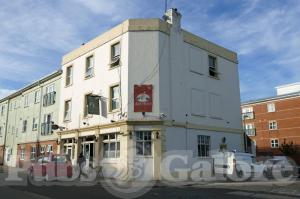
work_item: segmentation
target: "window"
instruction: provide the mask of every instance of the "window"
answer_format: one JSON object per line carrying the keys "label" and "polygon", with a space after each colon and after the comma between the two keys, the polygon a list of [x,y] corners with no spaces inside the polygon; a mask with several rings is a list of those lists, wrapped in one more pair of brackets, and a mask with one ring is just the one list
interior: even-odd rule
{"label": "window", "polygon": [[53,151],[53,146],[52,145],[48,145],[47,148],[47,153],[52,153]]}
{"label": "window", "polygon": [[110,88],[110,99],[111,97],[110,104],[110,110],[112,111],[120,108],[119,98],[120,96],[120,92],[119,88],[120,89],[119,85],[117,85]]}
{"label": "window", "polygon": [[46,93],[43,97],[43,105],[44,107],[47,106],[53,105],[55,102],[56,93],[55,90],[55,85],[53,84],[46,87]]}
{"label": "window", "polygon": [[151,136],[152,132],[150,131],[137,131],[135,132],[136,140],[136,153],[137,155],[146,156],[150,156],[152,153],[152,140]]}
{"label": "window", "polygon": [[201,157],[208,157],[210,154],[210,136],[198,135],[198,156]]}
{"label": "window", "polygon": [[36,146],[32,146],[31,148],[30,157],[31,160],[35,160],[36,156]]}
{"label": "window", "polygon": [[23,123],[22,131],[24,134],[27,130],[27,120],[24,120]]}
{"label": "window", "polygon": [[65,85],[68,86],[72,84],[73,78],[72,79],[73,73],[73,66],[70,66],[66,68],[66,81]]}
{"label": "window", "polygon": [[5,108],[5,106],[3,104],[1,107],[1,116],[4,116]]}
{"label": "window", "polygon": [[242,108],[242,119],[245,120],[250,119],[254,119],[254,116],[253,107],[246,107]]}
{"label": "window", "polygon": [[270,103],[268,104],[267,105],[267,111],[270,112],[275,112],[275,104],[274,103]]}
{"label": "window", "polygon": [[38,126],[37,122],[37,118],[34,117],[32,121],[32,130],[35,131],[36,131]]}
{"label": "window", "polygon": [[217,58],[213,56],[209,55],[208,57],[209,69],[209,75],[212,77],[218,77],[217,68]]}
{"label": "window", "polygon": [[36,90],[38,91],[35,91],[35,94],[34,103],[39,103],[40,101],[40,90]]}
{"label": "window", "polygon": [[2,126],[0,126],[0,137],[2,137]]}
{"label": "window", "polygon": [[94,68],[94,57],[93,55],[86,58],[86,64],[85,77],[88,78],[93,76],[94,70],[93,72]]}
{"label": "window", "polygon": [[277,122],[275,121],[269,121],[269,130],[276,130],[277,128]]}
{"label": "window", "polygon": [[70,121],[71,119],[71,100],[67,100],[66,102],[65,100],[64,115],[64,120],[66,121]]}
{"label": "window", "polygon": [[244,125],[244,129],[246,134],[249,136],[255,136],[256,134],[256,132],[255,127],[253,123],[248,123]]}
{"label": "window", "polygon": [[114,67],[119,65],[120,63],[120,52],[121,54],[120,42],[116,43],[111,46],[111,67]]}
{"label": "window", "polygon": [[271,139],[271,148],[278,148],[279,146],[279,140],[277,139]]}
{"label": "window", "polygon": [[28,94],[24,96],[24,107],[28,107],[29,105],[29,95]]}
{"label": "window", "polygon": [[54,114],[50,113],[48,114],[44,114],[44,119],[42,124],[41,125],[41,135],[51,135],[53,133],[52,126],[52,115]]}
{"label": "window", "polygon": [[112,133],[108,134],[104,134],[103,137],[103,147],[104,155],[103,153],[104,158],[119,158],[120,156],[120,141],[119,134],[117,133]]}
{"label": "window", "polygon": [[43,155],[44,155],[45,151],[45,146],[40,146],[40,154]]}
{"label": "window", "polygon": [[24,160],[25,158],[25,148],[23,147],[21,147],[20,152],[20,160]]}
{"label": "window", "polygon": [[87,116],[88,114],[95,115],[100,115],[100,96],[92,95],[93,94],[89,94],[85,96],[85,101],[84,112],[84,116]]}

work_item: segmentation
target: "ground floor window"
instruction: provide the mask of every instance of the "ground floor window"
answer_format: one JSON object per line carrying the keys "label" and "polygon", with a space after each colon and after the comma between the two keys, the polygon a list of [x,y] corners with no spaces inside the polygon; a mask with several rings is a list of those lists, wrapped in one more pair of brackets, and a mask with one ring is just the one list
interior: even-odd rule
{"label": "ground floor window", "polygon": [[35,160],[36,156],[36,148],[37,147],[33,146],[31,148],[30,158],[31,160]]}
{"label": "ground floor window", "polygon": [[48,145],[47,147],[47,151],[48,153],[52,153],[53,151],[53,146],[52,145]]}
{"label": "ground floor window", "polygon": [[40,146],[40,154],[43,155],[44,155],[45,151],[45,146]]}
{"label": "ground floor window", "polygon": [[271,148],[278,148],[279,146],[279,140],[277,139],[271,139]]}
{"label": "ground floor window", "polygon": [[198,156],[201,157],[208,157],[210,154],[210,136],[198,135]]}
{"label": "ground floor window", "polygon": [[23,147],[21,147],[20,152],[20,160],[24,160],[25,158],[25,148]]}
{"label": "ground floor window", "polygon": [[152,132],[150,131],[137,131],[135,132],[136,142],[136,154],[139,155],[144,156],[148,156],[152,155],[152,137],[151,139]]}
{"label": "ground floor window", "polygon": [[103,153],[104,158],[119,158],[120,156],[120,137],[119,133],[111,133],[109,134],[104,134],[103,137],[103,147],[104,155]]}

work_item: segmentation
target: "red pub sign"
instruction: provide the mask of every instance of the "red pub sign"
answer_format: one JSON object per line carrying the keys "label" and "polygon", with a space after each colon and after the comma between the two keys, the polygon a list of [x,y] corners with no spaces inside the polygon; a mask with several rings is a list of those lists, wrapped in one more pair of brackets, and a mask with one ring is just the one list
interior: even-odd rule
{"label": "red pub sign", "polygon": [[134,85],[134,112],[152,112],[153,98],[153,85]]}

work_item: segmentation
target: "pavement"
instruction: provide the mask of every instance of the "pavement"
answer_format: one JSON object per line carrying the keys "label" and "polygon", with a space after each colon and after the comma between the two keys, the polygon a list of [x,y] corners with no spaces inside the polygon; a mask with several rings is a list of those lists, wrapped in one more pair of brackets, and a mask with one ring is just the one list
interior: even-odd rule
{"label": "pavement", "polygon": [[79,198],[147,198],[151,199],[164,198],[164,199],[171,198],[192,198],[219,199],[217,198],[228,199],[242,198],[249,199],[257,198],[276,199],[296,199],[300,198],[300,179],[293,179],[293,181],[272,181],[240,182],[225,182],[221,181],[211,182],[153,182],[128,182],[126,183],[111,179],[106,179],[100,178],[95,181],[90,182],[77,180],[68,182],[57,182],[59,181],[46,182],[42,181],[31,184],[27,182],[26,173],[19,173],[20,181],[6,181],[7,171],[6,169],[2,170],[0,168],[0,198],[11,199],[19,198],[26,199],[51,199],[57,198],[66,199],[70,198],[74,199]]}

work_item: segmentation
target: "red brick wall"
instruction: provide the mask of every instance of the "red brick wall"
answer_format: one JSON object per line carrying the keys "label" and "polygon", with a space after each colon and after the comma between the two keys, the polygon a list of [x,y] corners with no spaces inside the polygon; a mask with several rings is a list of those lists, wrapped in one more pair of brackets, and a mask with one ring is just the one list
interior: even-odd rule
{"label": "red brick wall", "polygon": [[[40,148],[41,146],[45,146],[45,155],[47,155],[46,150],[47,152],[47,147],[48,145],[52,145],[53,147],[53,153],[56,153],[57,151],[57,145],[56,141],[44,141],[39,143],[35,142],[31,143],[18,144],[18,155],[17,159],[18,164],[17,166],[21,168],[27,168],[31,163],[30,157],[31,151],[32,146],[36,146],[36,157],[40,156]],[[22,147],[25,148],[25,156],[24,160],[20,160],[21,150]]]}
{"label": "red brick wall", "polygon": [[[284,140],[288,143],[292,141],[297,148],[298,154],[293,156],[296,162],[300,165],[300,97],[293,98],[288,98],[280,100],[264,102],[245,106],[241,106],[244,107],[252,106],[255,115],[255,119],[248,119],[243,122],[248,123],[254,123],[256,130],[256,136],[251,136],[250,139],[255,140],[257,147],[257,156],[269,153],[273,155],[282,155],[279,149],[271,149],[271,139],[275,138],[279,140],[279,145],[284,144]],[[277,130],[269,130],[269,120],[277,120]],[[267,109],[267,103],[274,103],[276,111],[268,113]]]}

